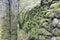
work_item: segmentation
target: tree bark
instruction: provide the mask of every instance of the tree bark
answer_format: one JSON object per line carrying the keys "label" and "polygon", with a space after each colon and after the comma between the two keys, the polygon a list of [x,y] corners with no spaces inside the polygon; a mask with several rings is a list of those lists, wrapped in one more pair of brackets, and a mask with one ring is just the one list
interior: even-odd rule
{"label": "tree bark", "polygon": [[0,0],[0,24],[2,28],[1,34],[2,32],[1,36],[1,40],[17,40],[17,22],[18,16],[17,18],[18,14],[18,0]]}
{"label": "tree bark", "polygon": [[9,12],[9,5],[8,0],[0,0],[0,24],[2,28],[1,34],[2,32],[1,36],[1,40],[10,40],[10,34],[9,27],[10,29],[9,22],[8,20],[11,20],[8,18],[9,14],[8,16]]}

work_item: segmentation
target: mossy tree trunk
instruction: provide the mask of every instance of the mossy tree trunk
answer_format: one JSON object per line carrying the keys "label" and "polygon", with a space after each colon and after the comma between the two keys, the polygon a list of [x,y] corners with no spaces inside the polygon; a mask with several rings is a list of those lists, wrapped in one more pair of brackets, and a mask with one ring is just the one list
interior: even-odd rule
{"label": "mossy tree trunk", "polygon": [[10,40],[10,25],[9,27],[10,23],[9,20],[10,22],[10,18],[8,18],[9,16],[9,4],[8,0],[0,0],[0,8],[1,6],[0,11],[0,22],[1,20],[0,24],[2,28],[1,34],[2,32],[1,36],[1,40]]}
{"label": "mossy tree trunk", "polygon": [[[0,24],[2,28],[1,34],[2,32],[1,36],[1,40],[17,40],[17,22],[18,10],[18,1],[16,0],[0,0]],[[16,6],[16,10],[15,8]],[[17,2],[17,3],[16,4],[16,2]]]}
{"label": "mossy tree trunk", "polygon": [[11,14],[12,12],[11,17],[11,40],[17,40],[17,33],[18,35],[17,30],[17,26],[18,14],[18,0],[11,0]]}

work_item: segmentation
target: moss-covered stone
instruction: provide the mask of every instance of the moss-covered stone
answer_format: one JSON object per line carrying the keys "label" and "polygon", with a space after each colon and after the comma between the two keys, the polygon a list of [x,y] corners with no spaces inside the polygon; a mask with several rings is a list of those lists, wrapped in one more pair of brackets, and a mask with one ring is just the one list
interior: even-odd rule
{"label": "moss-covered stone", "polygon": [[59,36],[55,38],[57,39],[55,40],[60,40],[60,36]]}
{"label": "moss-covered stone", "polygon": [[52,30],[52,33],[55,35],[60,35],[60,29],[56,28]]}
{"label": "moss-covered stone", "polygon": [[39,33],[45,35],[52,35],[50,32],[43,28],[41,28],[40,30],[39,28]]}

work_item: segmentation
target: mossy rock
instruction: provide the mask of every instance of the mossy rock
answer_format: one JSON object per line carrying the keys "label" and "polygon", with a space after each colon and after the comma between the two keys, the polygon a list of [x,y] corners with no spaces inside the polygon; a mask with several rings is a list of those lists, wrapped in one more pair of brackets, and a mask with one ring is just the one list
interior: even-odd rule
{"label": "mossy rock", "polygon": [[52,35],[50,32],[43,28],[42,28],[40,29],[39,30],[39,34],[48,35]]}
{"label": "mossy rock", "polygon": [[57,39],[55,40],[60,40],[60,36],[59,36],[55,38]]}
{"label": "mossy rock", "polygon": [[60,29],[56,28],[52,30],[52,33],[55,35],[60,35]]}
{"label": "mossy rock", "polygon": [[48,17],[49,17],[53,18],[55,14],[56,13],[51,12],[47,12],[45,16]]}
{"label": "mossy rock", "polygon": [[33,38],[39,39],[38,38],[38,31],[40,31],[36,28],[32,28],[29,33],[30,33],[30,37]]}
{"label": "mossy rock", "polygon": [[60,8],[60,2],[56,3],[55,3],[50,6],[51,8],[55,9]]}

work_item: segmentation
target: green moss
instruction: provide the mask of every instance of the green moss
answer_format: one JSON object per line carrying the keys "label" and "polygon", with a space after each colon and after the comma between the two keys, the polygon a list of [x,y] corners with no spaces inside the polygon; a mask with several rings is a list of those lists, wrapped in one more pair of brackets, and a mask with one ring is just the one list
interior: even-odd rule
{"label": "green moss", "polygon": [[29,33],[30,33],[31,38],[36,38],[37,40],[38,36],[38,29],[36,28],[32,28]]}
{"label": "green moss", "polygon": [[26,40],[26,34],[24,30],[20,30],[19,34],[21,35],[19,35],[21,40]]}

